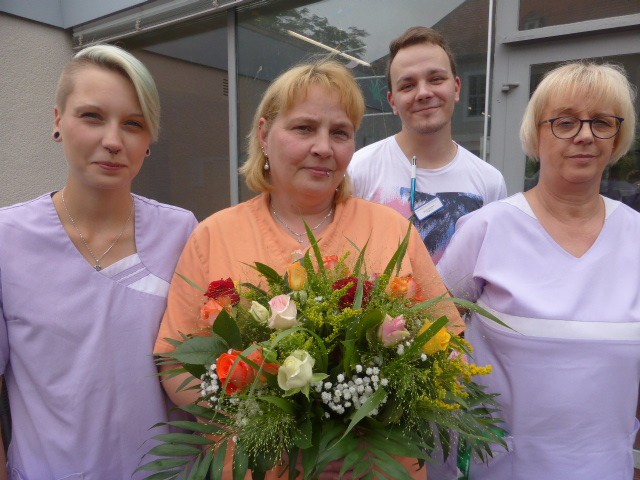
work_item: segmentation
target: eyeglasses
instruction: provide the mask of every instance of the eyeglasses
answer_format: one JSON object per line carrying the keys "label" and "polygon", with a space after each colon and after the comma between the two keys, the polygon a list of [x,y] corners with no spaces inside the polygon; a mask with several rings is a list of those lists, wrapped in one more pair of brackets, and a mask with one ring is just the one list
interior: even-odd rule
{"label": "eyeglasses", "polygon": [[546,123],[550,123],[553,135],[560,139],[570,139],[578,135],[581,130],[584,123],[588,123],[592,132],[593,136],[602,139],[608,139],[614,137],[619,131],[624,118],[610,115],[601,115],[591,119],[582,119],[572,116],[563,116],[550,119],[540,122],[539,125]]}

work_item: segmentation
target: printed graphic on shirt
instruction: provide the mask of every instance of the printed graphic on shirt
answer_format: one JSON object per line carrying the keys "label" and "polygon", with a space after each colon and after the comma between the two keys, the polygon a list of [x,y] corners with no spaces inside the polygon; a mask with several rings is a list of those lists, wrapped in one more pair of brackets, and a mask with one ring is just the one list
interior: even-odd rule
{"label": "printed graphic on shirt", "polygon": [[[415,219],[414,224],[423,240],[435,264],[439,261],[455,230],[455,225],[458,219],[464,215],[478,209],[483,206],[483,200],[480,195],[463,192],[443,192],[436,195],[416,191],[414,204],[418,207],[438,197],[444,206],[422,220]],[[410,189],[406,187],[400,187],[400,198],[396,200],[404,204],[401,210],[393,206],[398,210],[406,213],[406,218],[411,215],[410,202]]]}

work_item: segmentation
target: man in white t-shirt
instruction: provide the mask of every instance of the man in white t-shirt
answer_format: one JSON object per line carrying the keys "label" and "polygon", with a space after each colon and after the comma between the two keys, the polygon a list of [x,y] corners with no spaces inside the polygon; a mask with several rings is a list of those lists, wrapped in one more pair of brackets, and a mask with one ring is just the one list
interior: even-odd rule
{"label": "man in white t-shirt", "polygon": [[[356,196],[391,206],[408,218],[415,211],[414,222],[435,262],[439,260],[454,231],[456,221],[462,216],[490,202],[506,197],[506,187],[502,173],[453,141],[451,134],[451,121],[455,105],[459,100],[461,83],[451,51],[444,38],[435,30],[425,27],[413,27],[391,42],[387,75],[389,86],[388,100],[395,114],[400,116],[402,128],[399,133],[363,148],[354,154],[349,170],[354,183]],[[411,160],[415,156],[417,166],[416,179],[412,205]]]}

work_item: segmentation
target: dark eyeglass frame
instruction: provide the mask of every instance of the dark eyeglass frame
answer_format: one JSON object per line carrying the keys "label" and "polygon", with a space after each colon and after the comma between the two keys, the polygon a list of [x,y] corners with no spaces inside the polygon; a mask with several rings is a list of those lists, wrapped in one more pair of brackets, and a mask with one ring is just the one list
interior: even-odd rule
{"label": "dark eyeglass frame", "polygon": [[[565,115],[540,122],[538,125],[542,125],[546,123],[550,123],[552,133],[556,138],[563,139],[571,139],[578,135],[582,129],[584,123],[588,123],[593,136],[600,139],[609,139],[615,137],[619,132],[624,118],[612,115],[600,115],[590,119],[583,119],[570,115]],[[555,131],[553,127],[555,121],[564,118],[572,118],[579,121],[580,125],[576,133],[568,137],[560,137]],[[593,131],[593,122],[602,118],[614,118],[618,120],[618,128],[613,135],[605,137],[600,136]]]}

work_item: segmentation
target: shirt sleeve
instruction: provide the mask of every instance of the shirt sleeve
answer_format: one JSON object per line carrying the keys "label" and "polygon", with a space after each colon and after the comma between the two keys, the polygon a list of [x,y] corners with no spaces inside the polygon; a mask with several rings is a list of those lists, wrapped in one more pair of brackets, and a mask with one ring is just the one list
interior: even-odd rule
{"label": "shirt sleeve", "polygon": [[[416,279],[421,286],[422,290],[421,296],[427,299],[436,298],[440,296],[449,297],[447,289],[440,276],[417,230],[412,225],[410,240],[407,253],[408,253],[411,264],[412,271]],[[449,325],[452,330],[458,332],[463,326],[463,322],[453,302],[448,301],[444,301],[437,304],[434,309],[433,314],[434,318],[438,318],[444,315],[449,319]]]}
{"label": "shirt sleeve", "polygon": [[167,308],[163,317],[154,349],[154,353],[164,353],[176,350],[167,339],[182,339],[182,334],[194,333],[206,327],[200,320],[200,311],[205,302],[205,298],[202,292],[177,275],[180,274],[204,290],[208,287],[208,258],[204,252],[209,252],[208,248],[201,248],[209,243],[209,231],[204,228],[198,228],[189,239],[181,255],[176,268],[176,275],[172,279],[167,302]]}
{"label": "shirt sleeve", "polygon": [[3,375],[5,371],[8,364],[9,358],[9,349],[8,334],[6,322],[3,311],[2,284],[2,273],[0,269],[0,375]]}
{"label": "shirt sleeve", "polygon": [[484,285],[484,279],[475,277],[474,273],[482,250],[486,229],[486,223],[479,214],[484,209],[480,209],[459,219],[453,236],[438,264],[437,268],[445,284],[453,296],[475,302],[482,292]]}

